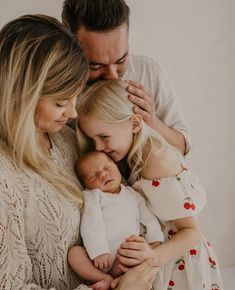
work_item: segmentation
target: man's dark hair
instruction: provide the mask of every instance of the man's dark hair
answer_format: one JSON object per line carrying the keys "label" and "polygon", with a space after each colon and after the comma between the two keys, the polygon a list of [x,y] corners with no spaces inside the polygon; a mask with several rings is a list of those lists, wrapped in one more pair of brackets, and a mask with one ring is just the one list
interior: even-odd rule
{"label": "man's dark hair", "polygon": [[129,24],[129,8],[124,0],[65,0],[63,4],[62,17],[62,21],[65,26],[72,32],[76,34],[80,27],[83,26],[86,30],[95,31],[109,31],[114,29],[120,26],[125,23]]}

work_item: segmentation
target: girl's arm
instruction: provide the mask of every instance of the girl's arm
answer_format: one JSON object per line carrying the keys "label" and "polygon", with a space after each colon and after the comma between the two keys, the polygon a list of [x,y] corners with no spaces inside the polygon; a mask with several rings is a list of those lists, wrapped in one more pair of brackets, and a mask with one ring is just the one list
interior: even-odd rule
{"label": "girl's arm", "polygon": [[142,173],[142,177],[146,179],[151,179],[162,178],[172,176],[174,176],[178,174],[182,171],[182,166],[178,156],[176,152],[169,148],[164,148],[162,151],[154,153],[151,155],[144,168]]}
{"label": "girl's arm", "polygon": [[154,264],[160,266],[180,257],[183,255],[200,242],[201,234],[196,221],[194,217],[188,217],[175,220],[174,223],[177,229],[177,234],[173,235],[171,239],[166,241],[159,246],[153,249],[153,254]]}
{"label": "girl's arm", "polygon": [[118,254],[119,254],[118,258],[120,263],[128,267],[137,265],[141,263],[146,259],[151,258],[154,266],[161,266],[180,257],[187,252],[197,244],[200,242],[201,235],[195,220],[193,217],[188,217],[180,219],[173,221],[179,231],[170,239],[158,246],[152,247],[146,242],[144,238],[134,235],[130,237],[123,243],[119,249]]}

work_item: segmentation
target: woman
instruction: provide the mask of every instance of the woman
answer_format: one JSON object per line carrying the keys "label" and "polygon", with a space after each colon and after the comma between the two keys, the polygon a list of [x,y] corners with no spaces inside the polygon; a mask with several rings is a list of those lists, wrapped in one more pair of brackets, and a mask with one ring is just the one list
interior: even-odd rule
{"label": "woman", "polygon": [[[77,180],[74,171],[74,163],[78,157],[75,139],[73,131],[65,125],[69,118],[75,118],[77,114],[75,110],[76,97],[81,90],[86,80],[88,70],[88,66],[84,56],[76,41],[61,25],[56,19],[46,16],[28,15],[19,18],[7,24],[0,33],[0,194],[0,289],[76,289],[86,288],[69,268],[67,262],[67,252],[69,247],[80,242],[79,235],[80,210],[83,205],[83,201]],[[147,260],[141,267],[134,268],[122,277],[120,281],[114,281],[113,287],[120,290],[125,289],[130,290],[140,273],[147,273],[139,278],[142,283],[141,290],[148,288],[157,270]]]}

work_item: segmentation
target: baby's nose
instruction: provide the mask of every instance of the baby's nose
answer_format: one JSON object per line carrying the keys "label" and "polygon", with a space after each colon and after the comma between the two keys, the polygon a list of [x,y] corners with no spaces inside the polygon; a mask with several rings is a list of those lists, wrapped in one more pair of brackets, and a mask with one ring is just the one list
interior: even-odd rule
{"label": "baby's nose", "polygon": [[102,171],[100,174],[100,179],[104,179],[107,175],[107,172],[106,171]]}

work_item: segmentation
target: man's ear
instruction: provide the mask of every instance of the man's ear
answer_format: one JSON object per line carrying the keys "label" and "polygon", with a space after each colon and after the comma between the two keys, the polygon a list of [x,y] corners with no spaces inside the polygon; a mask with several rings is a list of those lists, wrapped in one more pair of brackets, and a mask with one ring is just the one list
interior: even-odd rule
{"label": "man's ear", "polygon": [[143,120],[141,115],[137,114],[134,114],[131,118],[131,122],[133,133],[138,133],[142,127],[142,120]]}

